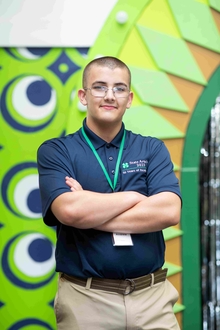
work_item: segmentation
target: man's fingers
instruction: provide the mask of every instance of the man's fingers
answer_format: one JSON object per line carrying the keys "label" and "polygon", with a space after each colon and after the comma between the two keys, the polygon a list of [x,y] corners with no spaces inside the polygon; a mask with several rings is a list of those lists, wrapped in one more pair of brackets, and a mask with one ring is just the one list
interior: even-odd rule
{"label": "man's fingers", "polygon": [[76,191],[83,190],[82,186],[80,185],[78,181],[70,177],[65,177],[65,181],[68,186],[70,187],[71,191]]}

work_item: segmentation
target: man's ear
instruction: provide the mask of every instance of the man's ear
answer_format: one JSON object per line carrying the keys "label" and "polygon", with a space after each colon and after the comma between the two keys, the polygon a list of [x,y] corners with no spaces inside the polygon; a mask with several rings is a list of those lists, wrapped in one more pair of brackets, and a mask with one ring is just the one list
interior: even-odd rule
{"label": "man's ear", "polygon": [[130,108],[132,103],[133,97],[134,96],[132,90],[129,95],[129,96],[126,108],[129,109]]}
{"label": "man's ear", "polygon": [[78,89],[78,97],[81,103],[85,106],[87,105],[86,95],[86,91],[84,89],[80,89],[79,91]]}

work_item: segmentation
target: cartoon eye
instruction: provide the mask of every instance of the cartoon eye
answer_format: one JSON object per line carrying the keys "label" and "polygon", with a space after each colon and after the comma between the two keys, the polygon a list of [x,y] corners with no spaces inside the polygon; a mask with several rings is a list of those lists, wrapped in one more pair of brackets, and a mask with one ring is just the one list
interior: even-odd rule
{"label": "cartoon eye", "polygon": [[34,289],[45,285],[55,276],[55,262],[54,253],[55,249],[53,243],[44,235],[40,233],[25,231],[27,232],[22,232],[11,238],[3,249],[2,258],[2,268],[6,276],[14,285],[28,289]]}
{"label": "cartoon eye", "polygon": [[18,210],[25,216],[31,218],[40,218],[41,216],[41,212],[39,212],[39,196],[38,179],[38,175],[36,174],[32,174],[25,177],[18,182],[15,188],[14,195],[14,200]]}
{"label": "cartoon eye", "polygon": [[48,83],[38,76],[30,76],[22,79],[18,82],[14,88],[12,95],[12,101],[14,108],[21,116],[30,120],[36,120],[44,118],[51,114],[56,105],[56,94],[54,90],[52,90]]}
{"label": "cartoon eye", "polygon": [[29,326],[35,328],[51,330],[53,330],[53,329],[49,324],[44,321],[42,321],[39,319],[32,318],[28,318],[19,321],[13,324],[8,330],[17,330],[26,329],[27,326],[29,329]]}
{"label": "cartoon eye", "polygon": [[34,60],[36,60],[47,54],[50,49],[51,48],[31,48],[20,47],[16,48],[17,52],[25,59]]}
{"label": "cartoon eye", "polygon": [[15,48],[5,48],[4,50],[11,56],[23,62],[35,61],[39,59],[45,55],[49,52],[50,48],[30,48],[22,47],[19,47]]}
{"label": "cartoon eye", "polygon": [[35,54],[28,49],[28,48],[19,47],[16,49],[19,54],[24,58],[28,59],[35,60],[41,57],[40,56],[40,55]]}
{"label": "cartoon eye", "polygon": [[2,196],[3,201],[5,205],[12,213],[20,218],[29,220],[41,218],[41,207],[39,189],[38,180],[37,165],[33,162],[28,163],[21,163],[16,165],[9,170],[6,174],[3,179],[1,188]]}
{"label": "cartoon eye", "polygon": [[43,330],[44,329],[53,330],[53,329],[47,322],[39,320],[39,319],[32,318],[28,318],[24,320],[21,320],[13,324],[8,330],[17,330],[26,329],[24,328],[28,327],[32,328],[33,325],[34,329],[36,327]]}
{"label": "cartoon eye", "polygon": [[52,121],[57,112],[57,97],[56,92],[43,77],[35,75],[21,75],[8,82],[3,90],[1,100],[1,106],[2,114],[6,122],[15,129],[25,132],[34,132],[44,128],[46,126]]}
{"label": "cartoon eye", "polygon": [[29,234],[25,236],[18,242],[14,251],[14,261],[17,268],[24,274],[30,277],[38,277],[43,276],[47,274],[54,268],[54,249],[48,239],[44,235],[38,234]]}

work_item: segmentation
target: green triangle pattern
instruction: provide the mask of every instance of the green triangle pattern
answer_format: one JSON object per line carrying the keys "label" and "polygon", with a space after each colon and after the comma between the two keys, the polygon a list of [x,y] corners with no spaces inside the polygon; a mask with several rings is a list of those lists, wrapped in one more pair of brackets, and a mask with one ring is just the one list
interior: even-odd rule
{"label": "green triangle pattern", "polygon": [[169,240],[183,235],[183,231],[179,229],[173,227],[169,227],[165,229],[164,228],[163,233],[165,241],[168,241]]}
{"label": "green triangle pattern", "polygon": [[188,48],[186,44],[182,39],[172,36],[141,26],[137,26],[139,32],[150,51],[155,61],[160,69],[175,75],[192,81],[201,84],[206,85],[206,81],[195,60]]}
{"label": "green triangle pattern", "polygon": [[183,311],[185,308],[185,306],[181,304],[176,303],[173,308],[174,313],[177,313]]}
{"label": "green triangle pattern", "polygon": [[[130,32],[131,27],[135,24],[140,14],[148,4],[152,0],[138,0],[138,6],[135,0],[118,0],[116,4],[109,15],[94,44],[90,49],[88,54],[87,63],[98,56],[102,55],[110,56],[114,56],[118,57],[118,53],[123,46],[123,43],[126,39]],[[116,16],[119,11],[125,12],[128,16],[128,21],[124,24],[119,24],[116,20]]]}
{"label": "green triangle pattern", "polygon": [[[191,42],[216,52],[220,52],[220,40],[218,30],[212,15],[208,6],[202,3],[191,0],[178,1],[174,0],[168,0],[172,11],[184,39]],[[217,0],[212,2],[215,7],[217,3]]]}
{"label": "green triangle pattern", "polygon": [[178,266],[168,262],[165,262],[163,266],[163,268],[168,268],[168,275],[167,275],[168,277],[176,274],[182,271],[182,267],[180,266]]}
{"label": "green triangle pattern", "polygon": [[150,136],[156,137],[160,139],[181,138],[185,135],[180,131],[162,116],[150,107],[151,106],[143,105],[140,106],[133,107],[126,111],[125,115],[123,120],[127,129],[131,130],[135,133]]}
{"label": "green triangle pattern", "polygon": [[145,103],[155,106],[165,108],[172,110],[184,112],[188,112],[189,110],[186,104],[177,91],[165,73],[161,71],[152,70],[134,67],[130,67],[132,75],[132,85],[140,99]]}
{"label": "green triangle pattern", "polygon": [[138,19],[137,23],[142,26],[161,32],[167,35],[169,35],[180,38],[181,36],[180,32],[176,23],[173,15],[169,5],[167,1],[161,0],[154,0],[150,2],[150,3],[141,13],[140,17]]}
{"label": "green triangle pattern", "polygon": [[[121,60],[128,64],[130,66],[137,66],[137,53],[138,55],[138,66],[144,68],[148,69],[157,70],[159,69],[156,64],[151,54],[147,48],[140,35],[136,28],[132,29],[129,35],[125,41],[123,43],[123,47],[120,52],[119,56]],[[130,50],[131,44],[133,48],[134,46],[135,52],[131,52]]]}

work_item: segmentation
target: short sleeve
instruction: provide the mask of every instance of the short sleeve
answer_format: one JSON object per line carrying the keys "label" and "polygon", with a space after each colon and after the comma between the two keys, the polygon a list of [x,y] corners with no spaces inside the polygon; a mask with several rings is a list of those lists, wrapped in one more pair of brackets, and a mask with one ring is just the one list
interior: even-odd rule
{"label": "short sleeve", "polygon": [[65,176],[69,176],[74,177],[72,166],[68,152],[63,144],[59,141],[54,139],[44,142],[39,148],[37,154],[37,160],[39,176],[39,186],[41,199],[43,220],[47,225],[52,226],[56,226],[58,221],[53,214],[50,209],[50,205],[55,198],[64,193],[70,191],[69,187],[65,183]]}
{"label": "short sleeve", "polygon": [[181,198],[180,188],[179,185],[179,181],[176,176],[173,169],[173,164],[168,150],[163,142],[157,139],[152,139],[151,142],[151,147],[150,145],[151,150],[150,154],[151,154],[148,165],[147,177],[148,195],[153,195],[162,192],[167,191],[175,193]]}

